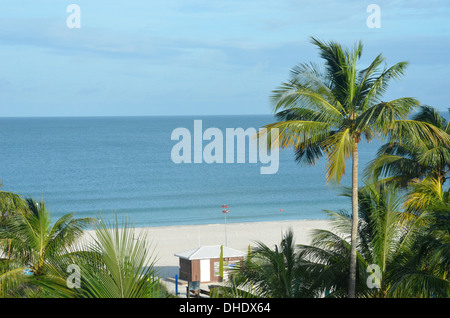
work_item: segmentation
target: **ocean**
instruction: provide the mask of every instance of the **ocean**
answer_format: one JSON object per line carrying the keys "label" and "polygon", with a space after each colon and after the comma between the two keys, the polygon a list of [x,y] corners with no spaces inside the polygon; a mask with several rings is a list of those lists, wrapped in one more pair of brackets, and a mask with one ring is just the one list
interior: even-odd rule
{"label": "ocean", "polygon": [[[340,187],[327,184],[325,175],[326,159],[322,158],[314,167],[296,164],[293,149],[280,150],[278,172],[271,174],[260,174],[260,168],[268,165],[261,162],[251,163],[247,160],[243,163],[174,163],[171,156],[172,149],[179,141],[170,139],[174,129],[182,127],[194,132],[194,120],[202,120],[203,131],[210,127],[219,128],[225,134],[226,128],[258,128],[275,121],[272,115],[231,116],[110,117],[0,118],[0,179],[3,184],[3,191],[10,191],[45,202],[54,220],[67,213],[74,212],[76,217],[89,217],[102,216],[107,218],[127,216],[129,221],[139,227],[224,223],[228,223],[285,220],[322,219],[326,218],[325,210],[351,209],[350,199],[340,195],[344,186],[350,186],[351,161],[347,161],[345,177]],[[368,144],[363,140],[360,145],[360,175],[367,162],[373,159],[380,143],[376,141]],[[223,213],[222,205],[228,205],[228,213]],[[210,141],[203,141],[204,148]]]}

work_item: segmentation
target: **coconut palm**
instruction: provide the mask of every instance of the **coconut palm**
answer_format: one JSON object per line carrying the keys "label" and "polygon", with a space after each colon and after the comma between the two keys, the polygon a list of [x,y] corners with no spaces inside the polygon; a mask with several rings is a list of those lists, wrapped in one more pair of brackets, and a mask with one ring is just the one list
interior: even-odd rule
{"label": "coconut palm", "polygon": [[[28,207],[26,201],[18,194],[10,192],[4,191],[0,191],[0,227],[11,217],[16,214],[21,213],[27,213]],[[11,253],[11,248],[12,240],[8,239],[0,239],[0,251],[3,251],[5,255],[3,255],[6,259],[10,259]],[[0,181],[0,188],[2,187],[2,183]],[[0,259],[2,256],[0,253]]]}
{"label": "coconut palm", "polygon": [[[27,210],[28,206],[25,200],[18,194],[10,192],[4,191],[0,191],[0,226],[4,222],[11,216],[20,212],[23,212]],[[1,187],[1,181],[0,183],[0,189]]]}
{"label": "coconut palm", "polygon": [[[356,292],[359,297],[430,297],[447,297],[449,289],[448,274],[449,262],[448,253],[449,243],[448,221],[432,222],[430,215],[427,220],[425,214],[413,218],[405,217],[402,207],[403,197],[394,186],[381,183],[373,183],[359,190],[360,215],[359,238],[357,248],[357,257],[358,275]],[[328,211],[334,223],[334,230],[317,230],[310,245],[300,245],[300,253],[309,274],[313,281],[310,288],[314,290],[328,290],[328,297],[345,297],[346,287],[341,280],[348,269],[348,260],[350,256],[350,247],[347,240],[351,232],[351,218],[345,211],[335,212]],[[424,232],[424,223],[432,228],[431,224],[438,225],[440,232],[436,230]]]}
{"label": "coconut palm", "polygon": [[327,182],[340,184],[345,172],[345,159],[352,158],[352,226],[350,263],[348,279],[348,297],[354,297],[356,285],[356,250],[358,226],[358,145],[363,137],[369,142],[375,137],[397,136],[401,139],[407,138],[413,142],[422,139],[434,141],[439,138],[449,143],[449,138],[434,126],[423,122],[407,119],[408,114],[420,103],[413,98],[405,97],[386,102],[381,100],[382,96],[386,91],[391,80],[400,78],[405,72],[408,62],[401,62],[389,67],[383,66],[385,59],[380,53],[366,68],[359,69],[357,64],[362,55],[363,45],[359,42],[351,49],[345,49],[337,42],[323,42],[312,37],[312,42],[319,50],[319,55],[324,61],[323,65],[313,64],[300,64],[291,70],[291,78],[274,91],[272,97],[274,105],[273,110],[279,121],[265,126],[269,146],[294,147],[297,161],[313,164],[325,154],[327,158]]}
{"label": "coconut palm", "polygon": [[[450,187],[446,191],[443,187],[443,183],[441,178],[435,178],[430,176],[426,176],[423,180],[413,179],[410,183],[408,189],[409,189],[407,198],[405,201],[405,205],[407,212],[420,213],[427,210],[432,210],[434,206],[440,205],[444,206],[450,202]],[[450,209],[447,210],[450,212]]]}
{"label": "coconut palm", "polygon": [[[82,235],[85,228],[92,223],[92,219],[88,218],[75,219],[72,213],[64,215],[52,224],[49,211],[46,208],[44,202],[36,202],[31,198],[26,199],[27,207],[26,211],[12,215],[0,226],[0,239],[7,240],[10,242],[8,253],[10,257],[1,261],[0,268],[0,294],[5,296],[17,293],[20,295],[28,290],[32,290],[28,284],[33,278],[45,276],[47,270],[47,263],[55,259],[59,259],[67,254],[67,248],[76,242]],[[24,271],[33,277],[29,279],[23,275]]]}
{"label": "coconut palm", "polygon": [[[122,224],[118,223],[117,215],[114,222],[102,218],[96,223],[94,233],[91,238],[82,242],[76,247],[77,253],[72,254],[72,258],[63,260],[64,266],[54,266],[46,280],[42,280],[40,284],[55,291],[61,297],[84,298],[146,298],[167,297],[168,293],[162,285],[156,275],[154,250],[150,245],[147,232],[142,229],[138,231],[125,220]],[[65,269],[71,264],[77,264],[80,276],[79,287],[69,288],[66,283],[70,278],[71,272],[67,273]]]}
{"label": "coconut palm", "polygon": [[414,224],[418,224],[408,247],[403,249],[392,263],[388,276],[391,285],[388,296],[392,297],[397,297],[446,298],[450,297],[450,283],[448,274],[450,270],[450,218],[448,213],[450,210],[450,203],[439,203],[427,208],[427,210],[420,215],[415,217]]}
{"label": "coconut palm", "polygon": [[[406,203],[408,210],[412,211],[421,210],[435,200],[443,200],[445,182],[450,176],[450,143],[446,142],[433,143],[426,140],[398,140],[395,135],[391,137],[395,138],[380,148],[375,159],[371,161],[365,170],[365,174],[377,178],[383,177],[383,182],[392,183],[404,189],[410,189],[410,195]],[[419,111],[413,118],[414,120],[427,123],[434,126],[450,135],[450,124],[435,108],[428,106],[421,106]]]}
{"label": "coconut palm", "polygon": [[279,245],[275,245],[273,249],[262,242],[257,242],[257,246],[253,250],[242,266],[237,267],[231,274],[231,286],[225,289],[236,297],[271,297],[284,298],[301,297],[303,290],[303,273],[300,267],[293,232],[290,228],[284,235]]}

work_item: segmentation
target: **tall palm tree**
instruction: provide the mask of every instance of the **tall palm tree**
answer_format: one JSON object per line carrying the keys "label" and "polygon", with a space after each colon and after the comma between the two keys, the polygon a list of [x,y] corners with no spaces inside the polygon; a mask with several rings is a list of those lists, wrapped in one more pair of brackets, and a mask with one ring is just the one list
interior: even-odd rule
{"label": "tall palm tree", "polygon": [[[324,61],[323,65],[313,64],[300,64],[291,70],[291,78],[273,92],[274,111],[279,121],[265,126],[269,146],[294,147],[297,161],[313,164],[326,153],[327,159],[327,182],[340,183],[345,171],[345,159],[352,158],[352,217],[351,252],[348,283],[348,297],[355,297],[356,277],[356,251],[358,224],[358,145],[363,137],[369,142],[375,137],[388,137],[394,135],[414,141],[422,139],[433,140],[439,138],[449,143],[450,139],[434,126],[423,122],[407,119],[409,112],[420,103],[413,98],[405,97],[386,102],[381,100],[391,80],[400,78],[405,73],[408,62],[400,62],[390,67],[382,66],[386,59],[380,54],[365,68],[359,70],[357,64],[362,54],[363,46],[360,41],[350,50],[335,42],[322,42],[312,37],[312,42],[319,50],[319,55]],[[277,128],[279,133],[275,133],[271,128]]]}
{"label": "tall palm tree", "polygon": [[75,219],[72,213],[64,215],[52,224],[49,211],[46,208],[44,202],[36,202],[31,198],[26,199],[27,207],[26,211],[12,215],[4,222],[0,225],[0,238],[11,242],[9,250],[10,258],[1,260],[0,269],[0,294],[4,295],[8,295],[17,291],[23,291],[28,289],[27,281],[23,274],[25,270],[35,278],[40,277],[45,275],[47,271],[47,264],[52,260],[62,257],[67,254],[67,249],[81,237],[85,228],[92,223],[92,219],[88,218]]}

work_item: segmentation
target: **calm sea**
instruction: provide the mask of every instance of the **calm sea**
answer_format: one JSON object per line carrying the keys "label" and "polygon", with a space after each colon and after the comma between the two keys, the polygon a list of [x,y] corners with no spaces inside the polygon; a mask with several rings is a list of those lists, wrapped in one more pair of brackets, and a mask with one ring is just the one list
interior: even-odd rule
{"label": "calm sea", "polygon": [[[229,163],[175,164],[171,158],[171,149],[178,142],[170,140],[174,128],[183,127],[193,132],[194,120],[201,118],[204,130],[210,127],[217,127],[225,133],[226,128],[258,128],[275,120],[271,115],[252,116],[140,117],[46,118],[0,118],[0,178],[3,183],[3,190],[15,192],[39,200],[44,200],[54,219],[73,211],[77,217],[95,216],[102,214],[106,217],[112,217],[116,211],[119,216],[127,215],[137,226],[157,226],[193,224],[224,223],[223,205],[228,205],[227,222],[247,222],[281,220],[319,219],[326,218],[324,210],[350,209],[350,200],[338,194],[343,190],[326,184],[325,177],[326,160],[322,158],[316,166],[303,166],[296,163],[292,149],[281,150],[279,158],[279,171],[275,174],[260,175],[261,163]],[[368,161],[372,159],[380,143],[361,143],[360,150],[360,172]],[[350,186],[351,164],[349,160],[343,186]]]}

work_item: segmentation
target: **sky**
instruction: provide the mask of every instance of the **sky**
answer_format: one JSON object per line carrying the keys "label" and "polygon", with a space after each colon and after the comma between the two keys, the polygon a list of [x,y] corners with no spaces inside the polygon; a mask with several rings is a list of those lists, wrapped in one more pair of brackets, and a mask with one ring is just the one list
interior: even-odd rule
{"label": "sky", "polygon": [[[289,78],[289,70],[299,63],[320,62],[315,46],[310,41],[311,36],[324,41],[332,40],[350,46],[362,39],[364,46],[361,68],[365,66],[380,53],[384,54],[388,66],[404,60],[410,63],[404,78],[391,84],[385,96],[387,100],[408,96],[444,111],[450,107],[449,99],[450,0],[414,0],[220,0],[95,0],[0,0],[0,117],[69,116],[128,116],[270,114],[272,110],[269,97],[273,89]],[[366,21],[373,12],[366,11],[370,4],[376,4],[380,9],[380,28],[370,28]],[[72,13],[66,10],[73,3],[80,8],[80,28],[69,28],[67,22]]]}

